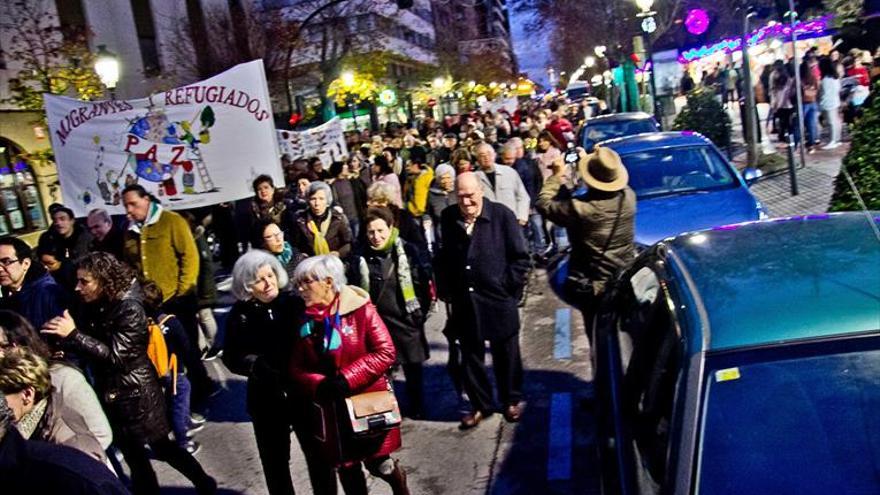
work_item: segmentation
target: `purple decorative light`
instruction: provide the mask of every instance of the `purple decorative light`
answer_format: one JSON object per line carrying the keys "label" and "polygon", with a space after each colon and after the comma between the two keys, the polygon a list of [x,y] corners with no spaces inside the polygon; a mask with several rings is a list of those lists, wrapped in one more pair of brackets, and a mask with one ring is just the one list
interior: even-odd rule
{"label": "purple decorative light", "polygon": [[[741,50],[742,38],[738,37],[730,37],[716,43],[683,51],[679,56],[680,64],[686,64],[719,52],[730,53]],[[755,46],[769,38],[789,38],[791,34],[791,25],[775,23],[767,25],[752,32],[747,39],[748,46]],[[800,22],[796,25],[796,31],[799,39],[807,39],[827,35],[832,15],[828,15],[811,20]]]}
{"label": "purple decorative light", "polygon": [[691,34],[700,35],[706,32],[710,22],[708,14],[704,9],[692,9],[688,11],[685,21],[686,28]]}

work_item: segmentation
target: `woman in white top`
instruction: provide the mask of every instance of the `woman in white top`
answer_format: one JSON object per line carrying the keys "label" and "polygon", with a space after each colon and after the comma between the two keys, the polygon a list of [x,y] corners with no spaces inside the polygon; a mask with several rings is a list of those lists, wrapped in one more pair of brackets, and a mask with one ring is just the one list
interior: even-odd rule
{"label": "woman in white top", "polygon": [[840,107],[841,103],[840,96],[841,87],[839,79],[833,63],[829,58],[824,57],[820,60],[819,65],[821,76],[819,105],[829,125],[831,133],[830,141],[825,145],[821,149],[833,149],[840,146],[842,123],[841,125]]}

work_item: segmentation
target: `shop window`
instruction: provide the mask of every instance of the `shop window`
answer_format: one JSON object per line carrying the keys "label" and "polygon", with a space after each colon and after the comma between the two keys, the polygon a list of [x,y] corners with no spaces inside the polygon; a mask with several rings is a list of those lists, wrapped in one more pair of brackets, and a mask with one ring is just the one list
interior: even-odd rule
{"label": "shop window", "polygon": [[16,145],[0,137],[0,235],[21,234],[47,228],[46,218],[33,172],[26,162],[14,159],[21,151]]}

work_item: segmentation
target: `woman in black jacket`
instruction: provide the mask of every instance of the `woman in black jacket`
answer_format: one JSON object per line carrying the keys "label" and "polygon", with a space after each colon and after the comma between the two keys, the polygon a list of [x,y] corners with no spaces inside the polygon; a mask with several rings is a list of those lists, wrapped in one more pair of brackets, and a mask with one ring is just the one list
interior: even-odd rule
{"label": "woman in black jacket", "polygon": [[159,484],[144,445],[148,444],[154,456],[168,463],[192,481],[200,494],[216,493],[216,483],[189,453],[169,438],[170,428],[165,413],[164,398],[155,369],[146,354],[149,336],[141,289],[132,270],[108,253],[91,253],[78,263],[76,290],[85,307],[76,324],[68,312],[47,322],[41,333],[61,337],[63,345],[77,351],[93,365],[95,386],[113,429],[114,439],[130,468],[134,494],[159,494]]}
{"label": "woman in black jacket", "polygon": [[289,392],[288,367],[294,340],[297,336],[295,325],[302,317],[305,307],[301,299],[281,289],[288,285],[288,275],[276,257],[262,250],[251,250],[243,255],[234,265],[232,291],[237,300],[228,315],[223,361],[232,372],[247,377],[247,410],[252,419],[256,441],[269,492],[273,495],[294,494],[289,465],[290,457],[290,433],[292,425],[306,457],[313,489],[316,494],[335,493],[336,483],[333,466],[316,461],[313,435],[307,431],[309,404],[292,402]]}
{"label": "woman in black jacket", "polygon": [[395,226],[392,212],[385,208],[370,208],[366,214],[365,228],[368,245],[357,265],[352,267],[351,280],[368,292],[379,314],[390,332],[397,354],[397,362],[402,365],[406,381],[406,388],[409,405],[408,417],[420,420],[423,416],[423,382],[422,363],[428,359],[428,347],[424,325],[431,303],[429,284],[431,274],[429,265],[420,261],[423,257],[415,246],[399,237],[398,230]]}
{"label": "woman in black jacket", "polygon": [[333,201],[331,187],[324,182],[318,181],[310,184],[307,194],[309,207],[297,214],[295,222],[295,230],[292,236],[294,246],[300,258],[326,254],[334,254],[343,260],[347,259],[351,252],[353,239],[348,220],[345,215],[331,208]]}

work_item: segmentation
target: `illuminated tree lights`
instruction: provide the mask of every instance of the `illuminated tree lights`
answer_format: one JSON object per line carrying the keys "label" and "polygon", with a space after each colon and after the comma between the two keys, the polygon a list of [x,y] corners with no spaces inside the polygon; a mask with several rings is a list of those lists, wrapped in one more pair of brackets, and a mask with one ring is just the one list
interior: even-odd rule
{"label": "illuminated tree lights", "polygon": [[[742,39],[738,37],[730,37],[713,44],[686,50],[679,55],[679,62],[685,64],[721,52],[728,54],[741,50]],[[755,46],[770,38],[790,38],[791,32],[791,25],[775,23],[767,25],[751,33],[747,39],[748,46]],[[804,37],[813,38],[826,34],[833,15],[828,15],[796,24],[796,32],[799,38]]]}

